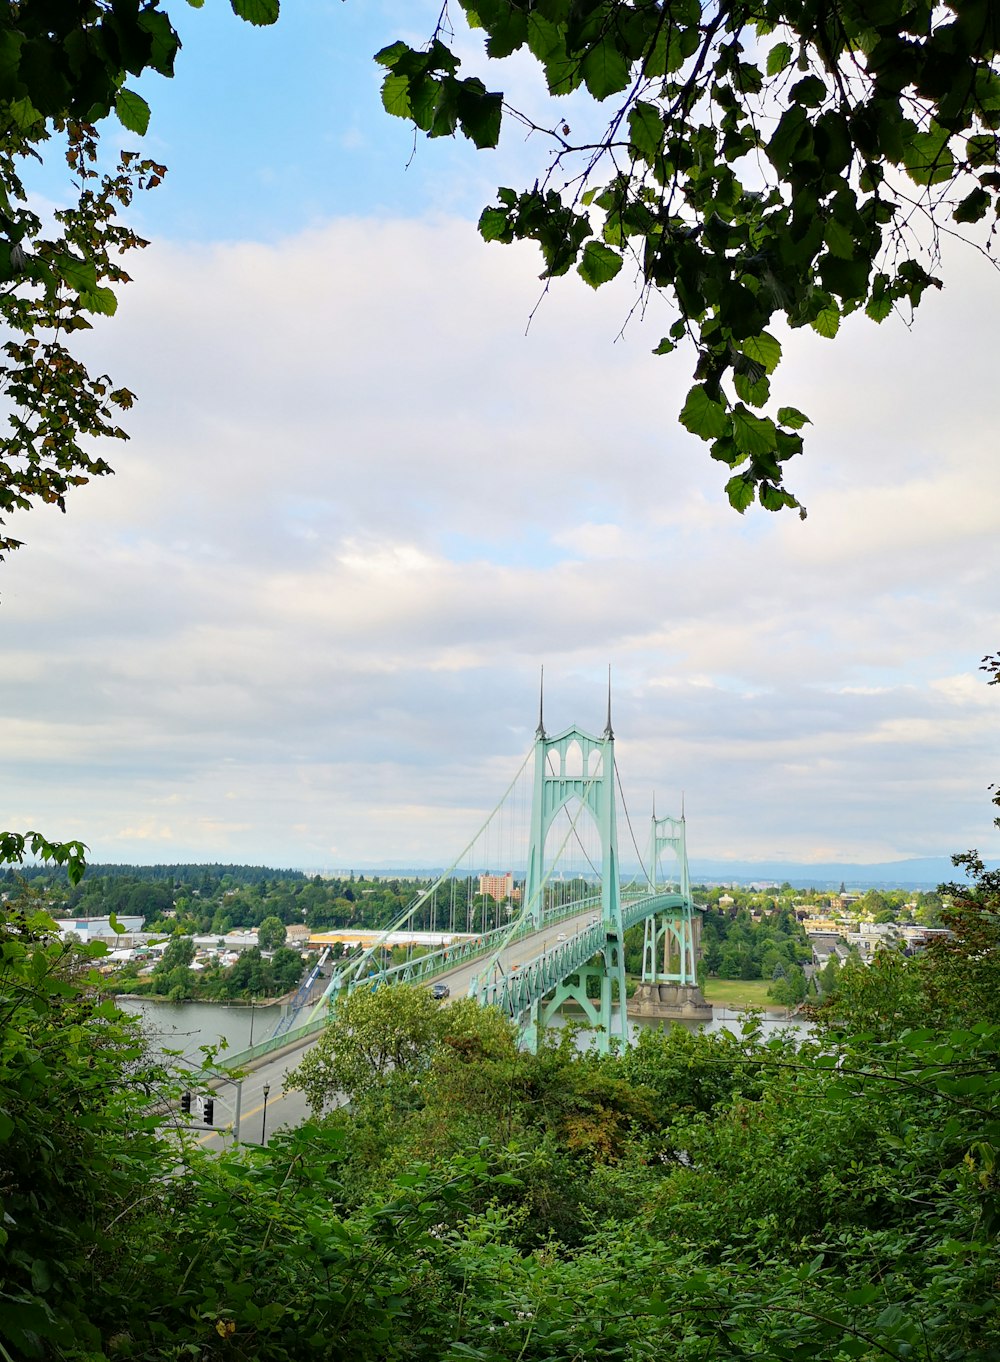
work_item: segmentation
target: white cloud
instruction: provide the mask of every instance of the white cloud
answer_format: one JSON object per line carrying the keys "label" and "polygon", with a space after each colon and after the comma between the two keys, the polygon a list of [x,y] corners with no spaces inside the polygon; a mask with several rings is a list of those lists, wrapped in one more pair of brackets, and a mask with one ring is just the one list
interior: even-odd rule
{"label": "white cloud", "polygon": [[612,663],[621,773],[635,817],[657,786],[661,812],[686,792],[692,855],[806,855],[831,846],[850,858],[938,853],[986,842],[999,710],[976,665],[997,643],[999,473],[992,452],[989,389],[978,381],[990,323],[962,298],[912,335],[860,327],[844,345],[791,336],[782,393],[815,418],[793,477],[811,518],[732,513],[721,500],[725,471],[674,423],[690,377],[684,359],[653,359],[641,326],[615,346],[625,295],[558,287],[523,335],[538,285],[533,255],[479,244],[467,223],[435,222],[338,221],[277,243],[153,248],[139,264],[118,318],[95,336],[95,359],[142,395],[115,477],[74,494],[66,518],[38,510],[19,524],[28,545],[3,568],[0,821],[86,837],[99,858],[219,857],[309,864],[448,859],[495,801],[529,745],[536,720],[538,665],[545,662],[549,727],[603,725],[606,666]]}

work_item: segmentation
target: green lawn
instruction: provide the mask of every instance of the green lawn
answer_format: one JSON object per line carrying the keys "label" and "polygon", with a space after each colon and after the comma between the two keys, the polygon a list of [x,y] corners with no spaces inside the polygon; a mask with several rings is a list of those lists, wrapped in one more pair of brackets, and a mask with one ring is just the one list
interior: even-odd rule
{"label": "green lawn", "polygon": [[776,1004],[766,996],[770,983],[765,980],[735,980],[714,978],[710,977],[704,982],[703,995],[709,1003],[735,1011],[751,1008],[778,1008]]}

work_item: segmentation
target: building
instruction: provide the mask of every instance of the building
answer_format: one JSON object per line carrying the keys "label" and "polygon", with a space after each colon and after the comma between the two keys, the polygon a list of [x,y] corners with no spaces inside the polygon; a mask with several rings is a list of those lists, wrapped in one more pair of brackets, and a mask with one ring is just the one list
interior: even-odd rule
{"label": "building", "polygon": [[[143,916],[121,915],[116,918],[120,931],[116,931],[112,926],[109,917],[70,918],[57,920],[56,925],[61,935],[75,934],[83,942],[131,937],[141,932],[144,922]],[[128,944],[123,939],[122,944]]]}
{"label": "building", "polygon": [[510,900],[520,900],[521,892],[519,887],[515,887],[512,872],[504,874],[480,874],[479,879],[479,894],[484,895],[489,895],[499,902]]}

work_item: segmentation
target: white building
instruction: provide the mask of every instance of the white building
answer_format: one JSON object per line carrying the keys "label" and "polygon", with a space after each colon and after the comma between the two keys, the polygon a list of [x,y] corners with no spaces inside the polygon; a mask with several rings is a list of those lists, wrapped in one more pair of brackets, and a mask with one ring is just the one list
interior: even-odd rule
{"label": "white building", "polygon": [[61,919],[56,921],[56,925],[61,935],[75,934],[84,942],[108,938],[112,939],[136,934],[142,931],[144,920],[143,916],[120,916],[115,919],[122,930],[119,934],[111,925],[110,917],[97,917]]}

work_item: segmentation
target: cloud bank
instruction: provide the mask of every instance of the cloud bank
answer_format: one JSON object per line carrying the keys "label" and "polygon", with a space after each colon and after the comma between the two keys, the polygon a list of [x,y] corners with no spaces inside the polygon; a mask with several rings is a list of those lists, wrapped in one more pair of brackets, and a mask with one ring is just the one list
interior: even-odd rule
{"label": "cloud bank", "polygon": [[916,329],[858,322],[837,343],[790,335],[775,387],[814,419],[791,484],[809,507],[809,519],[730,511],[721,494],[727,471],[677,425],[691,362],[649,354],[669,318],[631,319],[627,284],[595,295],[574,280],[553,289],[524,333],[541,288],[532,251],[484,246],[466,221],[338,220],[273,244],[157,245],[136,264],[117,319],[95,334],[93,361],[141,394],[116,474],[73,495],[67,516],[37,511],[14,527],[28,543],[1,571],[0,824],[85,838],[97,860],[236,859],[316,867],[445,860],[465,842],[518,766],[535,730],[539,666],[546,664],[548,725],[603,726],[606,667],[612,665],[619,764],[633,816],[686,804],[692,855],[877,860],[996,846],[985,787],[998,776],[1000,709],[976,666],[998,643],[1000,481],[994,449],[990,323],[976,261],[953,261],[954,292],[925,301]]}

